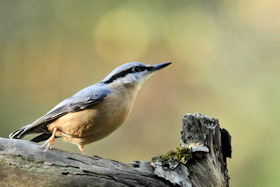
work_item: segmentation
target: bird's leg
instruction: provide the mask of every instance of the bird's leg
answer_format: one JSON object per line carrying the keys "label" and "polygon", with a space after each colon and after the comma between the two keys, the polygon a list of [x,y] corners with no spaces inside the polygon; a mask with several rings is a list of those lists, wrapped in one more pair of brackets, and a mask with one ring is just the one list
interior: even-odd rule
{"label": "bird's leg", "polygon": [[44,152],[48,150],[49,149],[51,149],[53,144],[55,141],[55,135],[57,131],[57,128],[54,128],[53,131],[52,136],[40,147],[45,147],[43,146],[47,145],[45,150],[44,151]]}
{"label": "bird's leg", "polygon": [[83,155],[85,155],[84,146],[85,145],[78,144],[78,146],[81,151]]}

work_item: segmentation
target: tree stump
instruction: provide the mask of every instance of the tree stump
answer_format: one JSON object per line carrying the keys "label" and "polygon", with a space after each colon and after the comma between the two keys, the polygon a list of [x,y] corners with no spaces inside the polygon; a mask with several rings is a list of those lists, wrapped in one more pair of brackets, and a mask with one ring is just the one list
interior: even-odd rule
{"label": "tree stump", "polygon": [[[180,160],[172,158],[165,158],[164,164],[161,159],[155,159],[151,162],[145,161],[134,161],[130,163],[123,163],[116,161],[106,159],[96,156],[91,157],[67,152],[55,149],[44,152],[40,145],[29,141],[21,140],[0,138],[0,186],[38,186],[42,187],[47,186],[162,186],[183,186],[224,187],[229,186],[229,178],[227,171],[226,158],[231,156],[231,138],[229,134],[226,130],[219,127],[218,120],[199,113],[195,114],[185,114],[183,120],[183,126],[180,150],[189,151],[190,155],[178,154],[173,151],[174,155],[181,155]],[[186,156],[190,156],[189,160],[185,160]]]}

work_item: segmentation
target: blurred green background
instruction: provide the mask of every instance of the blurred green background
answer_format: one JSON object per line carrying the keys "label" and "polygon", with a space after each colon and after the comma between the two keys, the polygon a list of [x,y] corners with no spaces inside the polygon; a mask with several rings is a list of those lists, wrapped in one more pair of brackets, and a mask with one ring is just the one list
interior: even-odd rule
{"label": "blurred green background", "polygon": [[[255,1],[251,0],[221,1],[119,1],[115,0],[105,1],[76,1],[70,0],[52,1],[37,1],[33,0],[19,1],[2,1],[0,3],[0,137],[8,137],[9,133],[24,125],[29,124],[52,108],[56,104],[84,87],[98,82],[116,67],[126,62],[137,61],[152,64],[173,61],[172,65],[156,74],[148,80],[139,93],[132,113],[125,125],[104,140],[86,146],[87,155],[97,155],[107,158],[128,162],[132,160],[148,160],[154,155],[168,151],[179,145],[181,125],[181,119],[184,113],[200,112],[219,119],[221,127],[225,128],[232,134],[233,158],[228,161],[232,186],[274,187],[280,185],[280,150],[277,144],[280,140],[279,114],[280,110],[279,88],[280,24],[280,1]],[[81,153],[75,145],[58,140],[54,147],[69,151]]]}

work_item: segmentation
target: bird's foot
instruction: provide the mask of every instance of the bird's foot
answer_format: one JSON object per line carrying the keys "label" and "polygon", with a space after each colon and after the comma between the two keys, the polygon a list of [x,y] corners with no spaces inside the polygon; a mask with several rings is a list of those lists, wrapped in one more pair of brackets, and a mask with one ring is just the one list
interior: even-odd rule
{"label": "bird's foot", "polygon": [[52,136],[40,147],[44,147],[46,144],[46,147],[44,151],[45,152],[49,149],[51,149],[53,144],[55,141],[55,136],[57,129],[55,128],[54,127],[53,132]]}
{"label": "bird's foot", "polygon": [[78,145],[78,146],[81,151],[83,155],[85,155],[84,146],[85,145],[79,144]]}

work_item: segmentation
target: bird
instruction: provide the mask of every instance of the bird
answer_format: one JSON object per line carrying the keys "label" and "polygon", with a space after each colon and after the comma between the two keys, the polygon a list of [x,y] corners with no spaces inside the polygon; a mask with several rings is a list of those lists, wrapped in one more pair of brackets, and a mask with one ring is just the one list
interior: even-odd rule
{"label": "bird", "polygon": [[162,63],[154,65],[148,65],[138,62],[132,62],[121,65],[108,74],[104,79],[97,83],[87,87],[81,90],[72,96],[62,101],[44,115],[39,118],[32,123],[21,128],[10,134],[8,138],[15,139],[21,139],[30,134],[40,134],[32,139],[33,142],[41,142],[47,140],[41,147],[46,147],[44,151],[51,150],[56,138],[63,137],[64,141],[76,144],[83,154],[85,155],[84,146],[91,143],[102,139],[106,137],[124,124],[130,114],[137,94],[145,81],[156,72],[171,64],[171,62]]}

